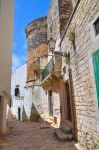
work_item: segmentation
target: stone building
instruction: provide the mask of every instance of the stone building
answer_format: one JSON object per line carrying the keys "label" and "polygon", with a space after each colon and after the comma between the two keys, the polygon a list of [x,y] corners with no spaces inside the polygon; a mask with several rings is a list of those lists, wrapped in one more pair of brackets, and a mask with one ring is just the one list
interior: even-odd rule
{"label": "stone building", "polygon": [[[62,65],[62,56],[60,52],[60,49],[59,44],[64,32],[65,28],[66,25],[68,21],[72,11],[72,5],[71,1],[67,0],[52,0],[51,2],[51,6],[50,6],[47,18],[48,23],[48,27],[47,38],[49,42],[48,53],[48,63],[45,69],[42,74],[42,84],[43,88],[45,88],[48,92],[49,109],[50,115],[51,115],[54,122],[54,123],[58,124],[59,127],[60,125],[60,121],[62,108],[61,101],[61,87],[60,85],[62,81],[61,67]],[[54,48],[50,48],[50,44],[52,41],[54,45],[55,44]]]}
{"label": "stone building", "polygon": [[10,94],[10,89],[11,71],[11,63],[12,51],[13,34],[13,27],[14,9],[14,0],[9,0],[11,1],[5,0],[0,0],[0,133],[5,133],[6,131],[6,123],[7,115],[6,117],[7,111],[7,104],[11,105],[10,104],[10,99],[11,101]]}
{"label": "stone building", "polygon": [[48,94],[44,90],[41,85],[40,74],[44,68],[47,62],[48,49],[47,38],[47,17],[44,17],[37,19],[29,23],[25,31],[26,32],[27,42],[27,77],[26,86],[28,94],[32,96],[33,98],[32,102],[33,107],[35,106],[41,115],[43,112],[43,117],[46,117],[47,115],[47,106],[48,108],[47,99]]}
{"label": "stone building", "polygon": [[[48,64],[42,74],[42,86],[48,91],[51,110],[51,114],[55,122],[57,122],[59,117],[61,119],[60,124],[60,129],[55,131],[58,137],[61,131],[67,134],[74,135],[69,137],[63,135],[63,139],[72,139],[73,136],[84,149],[90,149],[99,150],[99,94],[98,90],[99,86],[98,80],[99,76],[98,72],[99,58],[99,1],[97,0],[91,1],[93,0],[62,0],[58,1],[56,0],[52,0],[52,1],[47,18],[48,20],[48,35],[47,35],[49,43],[48,52]],[[60,104],[60,109],[58,108]],[[54,102],[55,108],[53,105]]]}
{"label": "stone building", "polygon": [[[99,90],[98,92],[99,84],[99,75],[98,73],[99,69],[98,64],[99,66],[99,1],[97,0],[78,0],[74,6],[73,4],[73,10],[70,18],[67,25],[66,26],[65,31],[60,43],[60,51],[65,54],[62,58],[63,82],[65,84],[66,88],[67,89],[67,83],[69,80],[70,100],[70,101],[65,102],[65,98],[64,97],[61,99],[62,103],[62,118],[64,118],[64,109],[65,109],[64,105],[66,105],[67,110],[66,111],[68,118],[70,115],[70,111],[71,113],[71,122],[73,126],[74,135],[77,139],[79,144],[85,149],[98,150],[99,148]],[[67,97],[68,95],[68,90],[66,90],[65,90]]]}

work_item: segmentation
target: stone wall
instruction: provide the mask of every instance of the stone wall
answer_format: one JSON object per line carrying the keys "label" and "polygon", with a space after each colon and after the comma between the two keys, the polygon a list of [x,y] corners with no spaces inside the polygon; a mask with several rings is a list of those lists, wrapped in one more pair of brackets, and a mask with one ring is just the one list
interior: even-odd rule
{"label": "stone wall", "polygon": [[48,16],[47,15],[48,25],[48,35],[47,33],[48,39],[52,36],[55,41],[56,39],[56,41],[61,38],[64,32],[65,27],[69,19],[72,9],[72,4],[70,0],[52,0],[51,5],[49,9]]}
{"label": "stone wall", "polygon": [[59,20],[60,22],[59,17],[59,11],[58,0],[52,0],[51,2],[51,6],[50,6],[47,18],[48,26],[48,32],[47,33],[48,41],[51,36],[52,36],[54,40],[58,40],[56,39],[60,38],[60,24]]}
{"label": "stone wall", "polygon": [[28,51],[27,60],[27,81],[29,82],[30,81],[34,81],[38,79],[38,78],[35,73],[34,70],[34,68],[38,59],[36,59],[44,56],[44,58],[46,54],[47,56],[47,52],[48,48],[47,44],[41,44],[41,45],[37,47],[34,51],[32,50]]}
{"label": "stone wall", "polygon": [[59,0],[58,4],[59,2],[59,11],[60,25],[60,30],[61,38],[63,35],[65,30],[66,24],[67,24],[71,14],[72,10],[72,4],[71,0]]}
{"label": "stone wall", "polygon": [[[91,37],[91,30],[90,26],[97,15],[97,13],[99,17],[99,1],[97,0],[91,1],[93,0],[80,0],[77,8],[66,31],[66,33],[62,40],[61,46],[61,50],[64,51],[70,51],[70,66],[72,70],[73,89],[74,95],[73,97],[74,111],[76,110],[75,122],[77,122],[77,126],[78,142],[87,150],[89,149],[94,150],[98,150],[99,148],[99,116],[98,118],[99,113],[97,100],[96,95],[95,84],[93,72],[92,57],[92,53],[97,50],[94,42],[93,41]],[[71,41],[69,39],[71,31],[75,31],[75,39],[76,49],[74,49],[74,48]],[[63,62],[63,66],[66,65]],[[64,82],[65,80],[65,74],[64,76]]]}

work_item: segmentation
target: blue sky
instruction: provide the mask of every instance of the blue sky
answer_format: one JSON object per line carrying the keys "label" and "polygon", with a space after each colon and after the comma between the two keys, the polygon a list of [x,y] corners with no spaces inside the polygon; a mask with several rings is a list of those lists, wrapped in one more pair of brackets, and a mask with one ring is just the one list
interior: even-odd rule
{"label": "blue sky", "polygon": [[25,33],[24,34],[24,30],[28,23],[33,20],[37,18],[42,17],[46,15],[47,15],[48,9],[50,4],[50,0],[15,0],[15,4],[14,21],[14,36],[13,49],[12,66],[12,71],[13,71],[20,66],[26,62],[27,49]]}

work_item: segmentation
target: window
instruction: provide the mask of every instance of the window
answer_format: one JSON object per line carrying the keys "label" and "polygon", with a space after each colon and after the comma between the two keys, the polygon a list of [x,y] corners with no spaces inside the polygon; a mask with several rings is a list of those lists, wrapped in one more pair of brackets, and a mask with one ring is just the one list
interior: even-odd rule
{"label": "window", "polygon": [[98,103],[98,109],[99,107],[99,50],[97,50],[93,55],[92,57],[93,61],[94,72],[95,76],[96,86],[97,97]]}
{"label": "window", "polygon": [[52,27],[50,27],[50,32],[52,35]]}
{"label": "window", "polygon": [[94,23],[95,34],[98,35],[99,33],[99,16],[98,18]]}
{"label": "window", "polygon": [[16,87],[15,90],[15,95],[16,97],[20,96],[20,94],[19,87]]}

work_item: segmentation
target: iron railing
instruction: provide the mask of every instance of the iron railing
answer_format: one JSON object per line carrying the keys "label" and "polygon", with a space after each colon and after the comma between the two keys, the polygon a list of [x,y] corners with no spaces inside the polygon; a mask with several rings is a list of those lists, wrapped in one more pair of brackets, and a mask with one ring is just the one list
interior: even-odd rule
{"label": "iron railing", "polygon": [[54,70],[55,66],[54,59],[54,55],[47,65],[43,71],[42,70],[41,78],[42,82],[50,73],[51,75]]}

